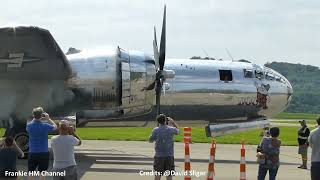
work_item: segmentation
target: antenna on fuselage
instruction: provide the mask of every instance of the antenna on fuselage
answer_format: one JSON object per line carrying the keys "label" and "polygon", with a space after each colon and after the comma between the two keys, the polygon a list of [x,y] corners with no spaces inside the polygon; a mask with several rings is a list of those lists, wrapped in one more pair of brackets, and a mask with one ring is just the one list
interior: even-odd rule
{"label": "antenna on fuselage", "polygon": [[231,59],[233,62],[234,60],[234,59],[228,49],[226,47],[226,51],[228,55]]}
{"label": "antenna on fuselage", "polygon": [[206,51],[204,50],[206,49],[201,48],[204,53],[206,56],[207,57],[209,57],[210,59],[210,57]]}

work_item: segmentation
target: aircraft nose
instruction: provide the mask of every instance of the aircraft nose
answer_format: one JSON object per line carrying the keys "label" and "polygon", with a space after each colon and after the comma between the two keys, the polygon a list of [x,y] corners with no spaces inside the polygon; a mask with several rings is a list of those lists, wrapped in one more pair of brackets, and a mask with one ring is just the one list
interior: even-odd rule
{"label": "aircraft nose", "polygon": [[291,84],[286,78],[287,92],[287,97],[288,95],[287,99],[288,103],[287,101],[288,105],[292,99],[293,91],[293,89]]}

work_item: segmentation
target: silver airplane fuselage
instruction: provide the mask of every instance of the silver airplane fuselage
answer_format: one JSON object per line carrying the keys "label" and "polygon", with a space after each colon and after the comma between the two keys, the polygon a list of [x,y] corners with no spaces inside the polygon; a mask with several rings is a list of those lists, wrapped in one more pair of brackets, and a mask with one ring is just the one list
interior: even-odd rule
{"label": "silver airplane fuselage", "polygon": [[[262,117],[272,117],[285,109],[291,100],[292,92],[292,86],[286,78],[272,69],[244,61],[230,61],[179,59],[167,59],[165,69],[174,71],[174,77],[166,78],[162,91],[161,102],[161,112],[168,114],[179,120],[204,120],[209,121],[230,120],[247,120]],[[119,48],[104,48],[81,52],[67,56],[73,73],[72,77],[67,81],[67,89],[71,90],[75,98],[68,104],[82,121],[114,121],[144,119],[154,115],[155,90],[145,88],[154,82],[156,70],[153,58],[141,52],[133,51],[126,51]]]}

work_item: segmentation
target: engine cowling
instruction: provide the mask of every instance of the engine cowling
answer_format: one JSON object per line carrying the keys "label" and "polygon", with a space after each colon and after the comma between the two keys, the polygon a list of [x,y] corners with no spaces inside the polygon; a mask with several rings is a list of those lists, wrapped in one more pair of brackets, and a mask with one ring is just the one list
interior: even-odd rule
{"label": "engine cowling", "polygon": [[79,53],[67,56],[73,71],[73,76],[67,83],[68,88],[73,95],[73,100],[68,106],[78,113],[76,115],[85,121],[91,120],[108,119],[115,119],[141,115],[149,112],[153,109],[154,95],[154,90],[145,88],[154,82],[156,72],[153,58],[150,57],[141,52],[133,51],[129,51],[129,52],[119,48],[115,48],[111,49],[104,49],[88,51],[83,51]]}

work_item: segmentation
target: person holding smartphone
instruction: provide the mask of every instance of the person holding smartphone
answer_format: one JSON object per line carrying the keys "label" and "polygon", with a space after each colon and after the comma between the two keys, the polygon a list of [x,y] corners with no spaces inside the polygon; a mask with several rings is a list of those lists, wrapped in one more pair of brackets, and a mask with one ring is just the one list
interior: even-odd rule
{"label": "person holding smartphone", "polygon": [[[49,114],[45,112],[44,111],[42,107],[38,107],[33,109],[32,114],[33,112],[33,119],[31,122],[27,123],[26,129],[29,134],[29,150],[28,167],[28,171],[47,171],[49,166],[49,162],[48,139],[48,134],[53,131],[57,129],[57,127],[55,123],[51,120]],[[44,180],[45,178],[44,176],[40,176],[40,180]],[[28,179],[31,180],[33,179],[33,176],[29,176]]]}
{"label": "person holding smartphone", "polygon": [[13,178],[10,176],[6,175],[5,171],[10,172],[17,172],[16,162],[17,162],[18,157],[21,158],[25,157],[24,156],[24,154],[22,150],[18,147],[16,143],[12,137],[6,137],[4,140],[4,144],[0,149],[0,178],[6,177],[7,179],[8,177]]}
{"label": "person holding smartphone", "polygon": [[157,121],[159,125],[159,126],[154,128],[150,137],[149,136],[149,141],[150,143],[155,142],[154,168],[155,173],[156,171],[155,180],[160,180],[162,175],[166,175],[166,180],[171,180],[172,178],[172,174],[165,174],[163,173],[167,171],[171,172],[174,171],[175,167],[174,162],[174,145],[173,136],[179,134],[179,131],[178,126],[176,123],[173,119],[163,114],[161,114],[157,116]]}
{"label": "person holding smartphone", "polygon": [[51,139],[51,146],[53,151],[54,159],[53,166],[53,170],[56,172],[66,172],[66,175],[63,177],[53,177],[53,179],[66,180],[78,180],[77,165],[75,160],[74,151],[74,146],[78,146],[81,145],[81,140],[77,134],[76,134],[73,126],[70,126],[69,122],[65,120],[61,120],[59,123],[58,131],[59,129],[59,135],[53,136]]}

